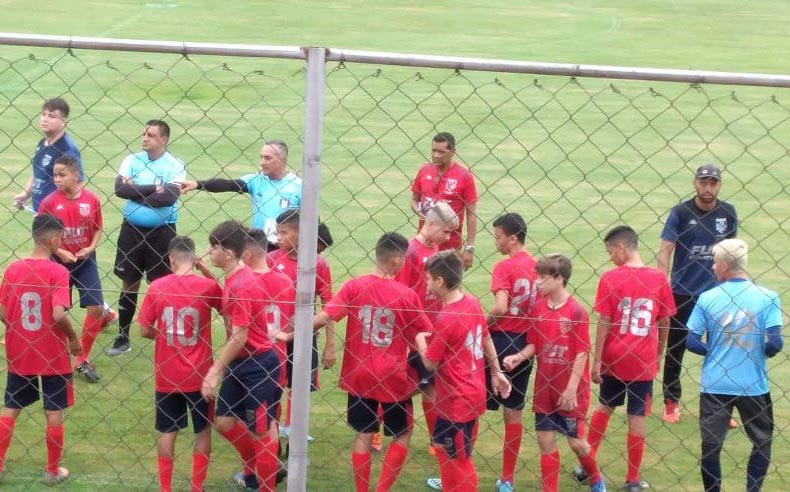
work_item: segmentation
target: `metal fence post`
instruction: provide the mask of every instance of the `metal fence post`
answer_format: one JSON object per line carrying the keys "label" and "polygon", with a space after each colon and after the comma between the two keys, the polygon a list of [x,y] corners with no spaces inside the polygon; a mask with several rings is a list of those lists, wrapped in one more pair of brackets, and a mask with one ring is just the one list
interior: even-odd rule
{"label": "metal fence post", "polygon": [[312,347],[312,320],[314,312],[315,277],[316,267],[318,211],[320,183],[320,165],[322,141],[323,107],[326,50],[322,48],[306,48],[307,62],[302,182],[302,196],[299,240],[295,329],[291,431],[289,440],[288,483],[287,492],[305,492],[307,484],[307,441],[310,405],[310,386]]}

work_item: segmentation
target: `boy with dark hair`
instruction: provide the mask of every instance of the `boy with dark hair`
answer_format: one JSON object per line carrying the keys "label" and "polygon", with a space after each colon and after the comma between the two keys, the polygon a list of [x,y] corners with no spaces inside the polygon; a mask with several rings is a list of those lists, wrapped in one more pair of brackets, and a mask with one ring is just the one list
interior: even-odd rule
{"label": "boy with dark hair", "polygon": [[246,488],[253,488],[260,485],[260,490],[274,491],[278,461],[277,457],[278,445],[276,413],[281,391],[279,384],[279,360],[267,329],[265,300],[271,296],[256,276],[244,263],[242,259],[246,244],[247,232],[244,226],[234,221],[226,221],[214,228],[209,236],[211,264],[223,270],[225,277],[221,310],[225,321],[227,340],[218,357],[204,377],[201,390],[203,397],[209,400],[215,399],[215,389],[223,378],[216,410],[216,428],[237,450],[244,465]]}
{"label": "boy with dark hair", "polygon": [[[277,218],[278,249],[269,254],[268,263],[271,268],[287,275],[296,286],[297,278],[297,268],[300,212],[297,208],[281,213]],[[316,259],[316,277],[315,294],[321,301],[322,305],[326,305],[332,298],[332,284],[331,273],[328,262],[319,254]],[[286,365],[287,385],[289,389],[287,393],[287,403],[284,427],[280,431],[284,437],[288,436],[290,430],[291,396],[293,361],[293,341],[287,345],[288,360]],[[336,353],[334,334],[334,322],[329,322],[326,328],[326,341],[322,356],[322,366],[326,369],[331,368],[336,362]],[[312,358],[311,362],[312,372],[311,392],[319,389],[317,337],[314,336]]]}
{"label": "boy with dark hair", "polygon": [[528,345],[517,353],[505,357],[503,365],[508,371],[534,356],[538,359],[533,402],[536,432],[541,453],[541,479],[544,492],[557,492],[559,488],[560,454],[557,448],[556,432],[566,435],[569,444],[589,478],[591,492],[606,492],[606,487],[590,447],[583,435],[584,422],[590,398],[590,388],[588,354],[590,349],[589,320],[586,310],[566,289],[572,270],[571,261],[563,255],[555,254],[540,259],[535,266],[537,277],[535,284],[540,294],[530,312],[531,326],[526,335]]}
{"label": "boy with dark hair", "polygon": [[628,402],[627,473],[624,487],[627,492],[639,492],[643,487],[640,471],[645,447],[646,418],[650,413],[653,383],[666,343],[670,317],[677,311],[666,274],[656,268],[645,266],[638,252],[638,235],[629,226],[617,226],[605,236],[604,243],[611,260],[617,266],[602,275],[597,289],[594,309],[599,315],[591,380],[601,385],[598,405],[592,414],[588,439],[595,457],[615,408]]}
{"label": "boy with dark hair", "polygon": [[12,262],[5,271],[0,289],[0,319],[6,327],[6,340],[7,382],[2,412],[0,416],[0,479],[3,473],[5,457],[12,439],[15,423],[22,409],[34,403],[42,394],[46,421],[47,464],[43,482],[51,486],[66,480],[69,475],[68,470],[60,466],[64,443],[63,409],[73,406],[72,372],[69,354],[79,356],[82,350],[80,342],[71,325],[67,310],[70,306],[69,274],[65,267],[54,262],[49,258],[62,246],[63,224],[54,216],[43,214],[33,218],[32,232],[34,245],[31,257]]}
{"label": "boy with dark hair", "polygon": [[369,488],[373,437],[379,429],[378,410],[382,410],[385,435],[394,437],[385,454],[381,475],[375,489],[378,492],[388,492],[394,484],[406,460],[413,423],[411,395],[415,389],[414,380],[407,375],[407,353],[417,333],[430,330],[430,323],[422,310],[416,293],[395,280],[395,274],[402,268],[408,244],[404,237],[396,233],[385,233],[378,241],[376,247],[376,267],[373,273],[349,280],[314,319],[314,328],[319,328],[334,320],[348,319],[339,387],[348,393],[347,422],[357,433],[351,456],[357,492],[367,492]]}
{"label": "boy with dark hair", "polygon": [[[488,315],[488,327],[501,365],[505,357],[519,352],[526,347],[526,335],[530,323],[527,315],[535,301],[535,261],[525,248],[527,224],[518,213],[507,213],[494,220],[494,243],[498,253],[509,256],[495,265],[491,276],[491,291],[494,295],[494,304]],[[502,405],[505,423],[501,474],[495,485],[497,492],[512,492],[516,464],[518,459],[523,431],[522,416],[532,364],[531,358],[525,358],[522,363],[506,371],[513,388],[508,398],[504,399],[494,395],[489,385],[488,389],[487,410],[497,411]]]}
{"label": "boy with dark hair", "polygon": [[499,366],[495,349],[491,340],[481,306],[476,299],[460,290],[463,273],[463,264],[454,251],[439,252],[429,259],[426,265],[428,285],[443,301],[443,309],[436,319],[432,333],[419,333],[416,338],[416,344],[423,362],[427,368],[436,371],[436,405],[437,419],[431,441],[437,449],[443,491],[453,492],[478,491],[478,480],[471,454],[477,431],[477,418],[485,412],[486,382],[484,356],[491,370],[491,381],[494,393],[508,398],[511,387]]}
{"label": "boy with dark hair", "polygon": [[322,254],[327,248],[332,246],[335,243],[328,227],[325,223],[321,222],[318,224],[317,237],[317,250],[318,254]]}
{"label": "boy with dark hair", "polygon": [[211,309],[219,311],[221,306],[222,290],[216,280],[192,273],[196,263],[194,240],[184,236],[177,236],[170,241],[168,255],[173,273],[152,282],[145,296],[137,319],[142,337],[155,340],[154,356],[156,428],[160,435],[157,446],[160,492],[171,492],[175,442],[179,430],[187,427],[187,413],[191,414],[195,439],[192,457],[191,492],[201,492],[208,468],[211,445],[211,426],[214,415],[214,405],[203,399],[200,391],[203,378],[212,364]]}
{"label": "boy with dark hair", "polygon": [[55,216],[64,224],[63,240],[61,246],[55,253],[53,258],[68,269],[70,276],[70,287],[75,286],[79,294],[81,307],[86,309],[81,338],[82,354],[74,360],[75,371],[85,377],[88,382],[95,383],[100,380],[99,374],[89,360],[92,347],[104,324],[104,300],[95,252],[102,235],[103,221],[100,202],[97,196],[87,189],[81,181],[79,161],[71,157],[63,156],[56,159],[52,172],[55,185],[57,189],[44,199],[39,208],[40,213]]}

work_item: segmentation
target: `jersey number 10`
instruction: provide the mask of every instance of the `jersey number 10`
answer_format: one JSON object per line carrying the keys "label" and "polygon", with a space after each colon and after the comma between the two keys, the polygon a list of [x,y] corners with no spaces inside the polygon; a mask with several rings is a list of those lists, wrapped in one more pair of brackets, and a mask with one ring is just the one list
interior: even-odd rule
{"label": "jersey number 10", "polygon": [[[192,307],[186,307],[180,308],[176,315],[174,307],[168,306],[163,309],[161,319],[165,326],[168,346],[174,346],[176,336],[181,346],[192,346],[197,344],[199,333],[200,319],[200,315],[198,310]],[[186,333],[187,318],[192,322],[192,335],[187,338]]]}

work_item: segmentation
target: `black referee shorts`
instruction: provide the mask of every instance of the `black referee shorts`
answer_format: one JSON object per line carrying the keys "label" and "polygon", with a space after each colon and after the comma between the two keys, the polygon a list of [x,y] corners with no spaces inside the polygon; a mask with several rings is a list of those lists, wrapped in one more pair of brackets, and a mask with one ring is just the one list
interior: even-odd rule
{"label": "black referee shorts", "polygon": [[171,273],[168,258],[169,243],[176,235],[176,224],[171,224],[154,228],[144,228],[133,225],[127,221],[123,221],[118,238],[114,270],[115,275],[122,280],[129,283],[137,282],[145,275],[149,283],[157,279]]}

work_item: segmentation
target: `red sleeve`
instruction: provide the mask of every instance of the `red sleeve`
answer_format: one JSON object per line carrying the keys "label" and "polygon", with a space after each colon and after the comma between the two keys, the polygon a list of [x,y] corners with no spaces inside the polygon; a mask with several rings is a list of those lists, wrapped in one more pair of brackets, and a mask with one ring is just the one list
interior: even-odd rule
{"label": "red sleeve", "polygon": [[405,315],[407,321],[407,325],[404,330],[404,335],[410,346],[414,346],[416,334],[423,332],[433,332],[433,327],[425,312],[422,310],[419,298],[412,290],[409,299],[409,307]]}
{"label": "red sleeve", "polygon": [[604,275],[599,281],[598,288],[597,288],[594,306],[594,310],[601,315],[613,317],[615,313],[612,308],[611,292],[610,284],[606,281],[606,277]]}
{"label": "red sleeve", "polygon": [[217,311],[221,311],[222,303],[222,288],[218,282],[214,281],[213,284],[209,290],[207,296],[208,296],[207,303],[211,308]]}
{"label": "red sleeve", "polygon": [[252,310],[253,296],[245,289],[240,289],[233,292],[228,307],[228,313],[225,314],[229,320],[231,327],[249,327],[252,323]]}
{"label": "red sleeve", "polygon": [[422,196],[420,184],[422,177],[424,166],[421,166],[414,180],[412,181],[411,188],[412,193]]}
{"label": "red sleeve", "polygon": [[51,195],[45,198],[39,205],[38,209],[37,214],[47,214],[52,215],[50,207],[51,199]]}
{"label": "red sleeve", "polygon": [[103,228],[103,218],[101,209],[101,205],[97,197],[94,194],[94,224],[97,229]]}
{"label": "red sleeve", "polygon": [[138,315],[137,321],[142,327],[155,329],[156,325],[157,315],[155,305],[156,300],[158,296],[156,285],[150,285],[143,300],[142,306]]}
{"label": "red sleeve", "polygon": [[67,309],[71,307],[70,276],[68,270],[60,265],[56,265],[58,268],[53,280],[52,303],[52,307],[62,306]]}
{"label": "red sleeve", "polygon": [[10,282],[7,277],[8,271],[7,269],[3,276],[2,284],[0,284],[0,306],[4,307],[7,311],[8,307],[7,305],[8,301],[10,286]]}
{"label": "red sleeve", "polygon": [[442,329],[434,329],[432,336],[428,338],[428,345],[427,349],[424,353],[424,357],[435,365],[439,365],[441,361],[443,361],[450,346],[450,341],[445,337],[451,329],[447,328]]}
{"label": "red sleeve", "polygon": [[345,283],[333,298],[324,304],[323,309],[334,321],[338,321],[348,315],[349,307],[354,296],[354,284],[352,280]]}
{"label": "red sleeve", "polygon": [[575,341],[576,354],[589,352],[591,347],[589,331],[589,317],[586,311],[582,307],[577,305],[572,317],[572,321],[574,328],[574,333],[576,334]]}
{"label": "red sleeve", "polygon": [[475,204],[477,201],[478,195],[477,197],[476,185],[475,181],[474,176],[470,170],[468,170],[465,176],[465,180],[462,192],[462,197],[466,205]]}
{"label": "red sleeve", "polygon": [[504,290],[510,293],[512,288],[512,283],[507,271],[502,262],[500,262],[495,265],[492,275],[491,282],[491,292],[495,294],[500,290]]}
{"label": "red sleeve", "polygon": [[333,298],[331,272],[328,264],[324,261],[317,266],[316,277],[316,293],[320,298],[324,306]]}

